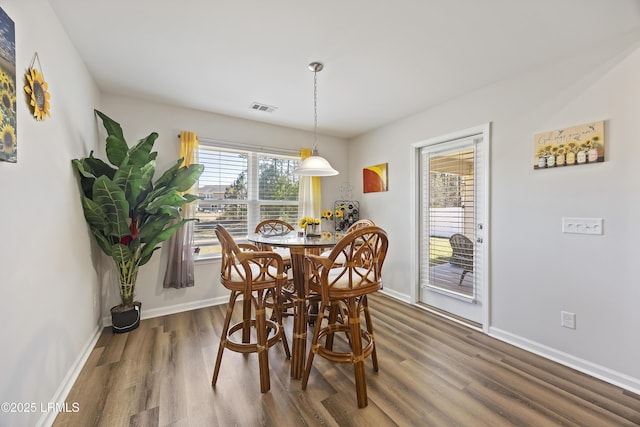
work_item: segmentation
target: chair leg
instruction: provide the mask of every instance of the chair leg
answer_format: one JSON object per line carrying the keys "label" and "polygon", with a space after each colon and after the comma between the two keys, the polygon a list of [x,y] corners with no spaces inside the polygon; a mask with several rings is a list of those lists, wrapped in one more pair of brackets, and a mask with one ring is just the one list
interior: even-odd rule
{"label": "chair leg", "polygon": [[271,295],[271,298],[273,302],[273,308],[271,312],[270,319],[271,321],[275,321],[277,319],[276,316],[276,304],[277,296],[275,292],[275,289],[270,289],[268,292],[268,296]]}
{"label": "chair leg", "polygon": [[[337,320],[339,307],[339,303],[336,301],[331,304],[328,319],[329,326],[335,324]],[[325,348],[332,350],[333,348],[333,344],[334,334],[335,333],[331,332],[326,335],[325,344]]]}
{"label": "chair leg", "polygon": [[465,276],[468,272],[468,270],[464,269],[461,275],[461,277],[459,282],[459,286],[461,286]]}
{"label": "chair leg", "polygon": [[267,335],[266,314],[261,294],[256,300],[256,327],[257,349],[259,364],[260,382],[261,392],[264,393],[270,390],[269,363],[268,356]]}
{"label": "chair leg", "polygon": [[[282,321],[282,308],[280,304],[280,298],[277,297],[273,299],[274,303],[274,309],[272,310],[271,319],[273,322],[274,312],[275,314],[275,319],[279,327],[280,338],[282,342],[285,353],[287,359],[290,359],[291,357],[290,351],[286,336],[284,332],[284,327]],[[274,291],[270,293],[274,296]]]}
{"label": "chair leg", "polygon": [[324,317],[324,313],[326,306],[322,305],[319,309],[313,336],[311,346],[304,373],[303,372],[302,382],[301,386],[302,390],[306,390],[307,385],[315,353],[317,352],[319,333],[321,328],[321,324]]}
{"label": "chair leg", "polygon": [[366,323],[367,331],[373,344],[373,347],[371,355],[374,371],[378,373],[379,367],[378,369],[378,364],[376,348],[374,334],[373,325],[368,305],[368,300],[366,294],[362,298],[361,303],[363,307],[365,318]]}
{"label": "chair leg", "polygon": [[223,329],[220,336],[220,342],[218,351],[213,375],[212,380],[212,387],[216,384],[220,368],[223,352],[226,346],[227,336],[230,325],[231,320],[236,299],[238,295],[238,292],[232,290],[230,297],[228,305],[227,312],[225,317]]}
{"label": "chair leg", "polygon": [[244,295],[243,304],[243,319],[242,342],[246,343],[250,342],[251,324],[251,299],[252,297],[250,293]]}
{"label": "chair leg", "polygon": [[349,298],[348,303],[348,309],[349,323],[351,331],[351,344],[353,356],[353,361],[358,407],[366,407],[368,403],[366,385],[361,334],[360,327],[360,318],[357,305],[355,298]]}

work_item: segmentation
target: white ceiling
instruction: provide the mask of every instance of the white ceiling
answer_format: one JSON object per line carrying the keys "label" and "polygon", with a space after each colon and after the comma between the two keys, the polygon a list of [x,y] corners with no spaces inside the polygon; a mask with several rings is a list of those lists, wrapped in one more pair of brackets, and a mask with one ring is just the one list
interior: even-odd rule
{"label": "white ceiling", "polygon": [[[322,61],[326,68],[318,74],[318,132],[350,138],[465,93],[616,37],[640,27],[640,0],[326,0],[314,2],[302,0],[102,0],[48,0],[102,90],[217,113],[303,129],[313,129],[313,73],[306,68],[311,61]],[[274,113],[252,111],[249,107],[254,101],[277,107]]]}

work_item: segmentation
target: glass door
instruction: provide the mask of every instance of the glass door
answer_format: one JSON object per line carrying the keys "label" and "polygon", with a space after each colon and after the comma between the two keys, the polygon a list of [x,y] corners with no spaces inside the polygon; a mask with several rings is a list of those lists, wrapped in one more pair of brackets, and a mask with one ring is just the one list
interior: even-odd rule
{"label": "glass door", "polygon": [[420,291],[419,301],[437,310],[477,325],[483,325],[484,271],[484,214],[486,203],[483,135],[474,135],[467,137],[445,141],[420,148],[420,242]]}

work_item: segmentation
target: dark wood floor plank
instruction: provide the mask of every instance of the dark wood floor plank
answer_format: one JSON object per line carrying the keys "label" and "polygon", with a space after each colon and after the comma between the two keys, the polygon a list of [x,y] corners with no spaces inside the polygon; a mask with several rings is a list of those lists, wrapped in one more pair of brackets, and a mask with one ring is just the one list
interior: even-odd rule
{"label": "dark wood floor plank", "polygon": [[593,384],[591,377],[577,371],[571,370],[558,364],[551,363],[543,367],[533,365],[512,357],[506,357],[504,362],[512,367],[528,374],[555,387],[575,396],[595,406],[602,408],[604,412],[614,414],[640,426],[640,414],[638,410],[640,406],[640,400],[634,399],[626,399],[622,391],[609,384]]}
{"label": "dark wood floor plank", "polygon": [[584,426],[613,425],[620,425],[614,413],[604,417],[587,402],[579,398],[536,378],[516,370],[505,364],[497,364],[493,361],[478,358],[469,374],[484,381],[494,381],[499,383],[522,399],[527,401],[542,413],[564,418],[567,423]]}
{"label": "dark wood floor plank", "polygon": [[[380,370],[375,374],[368,358],[365,363],[369,403],[366,408],[357,409],[353,369],[350,364],[338,364],[316,357],[306,390],[302,390],[300,380],[290,378],[290,363],[279,344],[269,349],[271,388],[267,394],[260,393],[257,356],[225,351],[217,387],[211,387],[211,378],[227,304],[142,321],[139,328],[126,334],[112,334],[108,328],[103,331],[66,400],[80,403],[80,413],[60,413],[53,424],[57,427],[134,426],[190,427],[197,426],[404,426],[611,426],[640,425],[640,396],[601,381],[412,306],[382,295],[372,295],[369,300],[373,318]],[[285,332],[291,345],[292,318],[285,318]],[[346,345],[345,337],[337,337],[336,346]]]}

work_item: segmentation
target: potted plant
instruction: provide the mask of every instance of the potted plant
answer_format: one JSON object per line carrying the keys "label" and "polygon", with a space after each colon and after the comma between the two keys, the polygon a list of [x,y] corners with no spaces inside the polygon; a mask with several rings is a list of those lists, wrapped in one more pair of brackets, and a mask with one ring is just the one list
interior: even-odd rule
{"label": "potted plant", "polygon": [[120,124],[99,111],[95,110],[107,132],[106,145],[106,154],[109,163],[94,157],[92,151],[88,157],[72,160],[73,168],[77,170],[82,192],[82,205],[85,218],[96,241],[103,252],[114,260],[117,269],[120,304],[111,309],[114,332],[128,332],[139,325],[141,303],[134,300],[138,269],[149,261],[160,243],[168,239],[190,219],[181,218],[181,206],[196,201],[197,196],[181,193],[191,188],[202,173],[204,166],[199,164],[181,166],[184,159],[180,159],[154,182],[157,152],[151,151],[158,134],[153,132],[130,148],[124,138]]}

